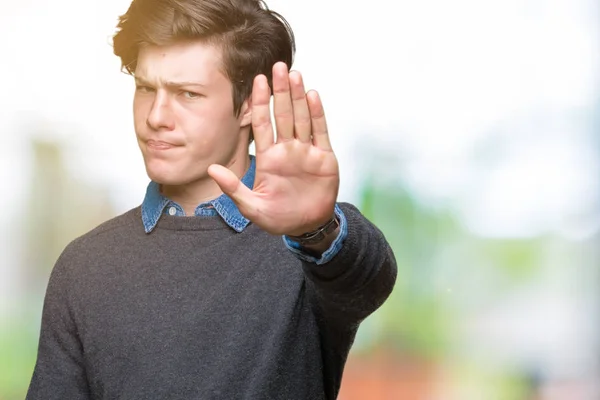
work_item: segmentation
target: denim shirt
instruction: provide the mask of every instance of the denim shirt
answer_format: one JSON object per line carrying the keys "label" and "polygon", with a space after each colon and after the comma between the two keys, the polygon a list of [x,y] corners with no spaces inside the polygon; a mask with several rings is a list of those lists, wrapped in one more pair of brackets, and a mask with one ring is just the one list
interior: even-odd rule
{"label": "denim shirt", "polygon": [[[186,216],[183,208],[178,204],[162,195],[158,183],[151,181],[148,186],[141,208],[142,220],[146,233],[151,233],[164,213],[174,216]],[[248,225],[250,221],[242,215],[232,199],[225,193],[215,199],[201,204],[196,207],[194,214],[199,217],[206,216],[219,216],[233,229],[237,232],[242,232]],[[347,235],[347,221],[340,207],[336,203],[334,211],[340,223],[339,234],[328,249],[318,258],[306,253],[299,244],[286,236],[282,236],[285,246],[300,259],[320,265],[330,261],[340,250]],[[241,180],[243,184],[252,189],[254,184],[256,165],[255,157],[251,155],[250,167]]]}

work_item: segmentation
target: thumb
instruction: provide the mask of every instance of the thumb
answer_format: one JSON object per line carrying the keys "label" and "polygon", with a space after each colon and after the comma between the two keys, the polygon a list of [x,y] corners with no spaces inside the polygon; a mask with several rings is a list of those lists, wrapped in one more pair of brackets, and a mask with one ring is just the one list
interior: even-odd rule
{"label": "thumb", "polygon": [[245,185],[241,181],[231,170],[221,165],[215,164],[209,165],[208,172],[209,175],[219,186],[224,193],[230,197],[237,204],[240,211],[250,211],[250,204],[253,192]]}

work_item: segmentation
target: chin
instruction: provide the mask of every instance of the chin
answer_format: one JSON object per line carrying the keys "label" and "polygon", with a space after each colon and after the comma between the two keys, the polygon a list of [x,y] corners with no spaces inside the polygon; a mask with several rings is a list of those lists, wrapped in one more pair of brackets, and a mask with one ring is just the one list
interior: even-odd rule
{"label": "chin", "polygon": [[181,174],[174,173],[170,171],[166,171],[161,169],[151,168],[146,168],[147,174],[149,178],[153,181],[162,185],[176,186],[183,185],[189,180]]}
{"label": "chin", "polygon": [[165,168],[164,165],[159,168],[154,165],[146,165],[146,171],[149,178],[158,184],[170,186],[182,186],[201,179],[208,176],[205,170],[204,174],[194,173],[188,169],[182,170],[171,168]]}

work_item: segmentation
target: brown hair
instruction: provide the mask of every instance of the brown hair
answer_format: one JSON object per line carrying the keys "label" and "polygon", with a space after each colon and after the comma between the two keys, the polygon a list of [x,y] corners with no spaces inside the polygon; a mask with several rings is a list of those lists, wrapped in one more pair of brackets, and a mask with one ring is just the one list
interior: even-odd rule
{"label": "brown hair", "polygon": [[279,61],[284,61],[291,69],[295,48],[294,34],[287,21],[279,14],[269,9],[263,0],[133,0],[127,12],[118,19],[117,32],[113,38],[114,54],[121,58],[122,68],[132,76],[136,68],[139,49],[149,45],[167,45],[184,40],[201,40],[220,47],[222,51],[223,72],[233,84],[233,94],[234,114],[238,116],[243,102],[251,95],[254,76],[261,74],[266,75],[271,85],[272,79],[272,66]]}

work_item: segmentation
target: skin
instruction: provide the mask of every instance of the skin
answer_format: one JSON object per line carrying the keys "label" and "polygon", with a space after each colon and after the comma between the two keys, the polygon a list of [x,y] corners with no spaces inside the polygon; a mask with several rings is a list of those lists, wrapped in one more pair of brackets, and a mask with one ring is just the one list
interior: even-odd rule
{"label": "skin", "polygon": [[[197,205],[225,193],[233,199],[243,215],[267,232],[277,235],[300,235],[315,229],[332,218],[339,187],[339,172],[338,163],[330,143],[323,107],[317,91],[305,92],[301,74],[296,71],[289,72],[284,62],[273,65],[273,109],[275,130],[270,115],[270,90],[265,75],[259,75],[254,79],[252,96],[244,102],[238,117],[234,115],[231,83],[221,70],[221,54],[219,48],[198,41],[162,46],[150,46],[140,50],[136,72],[136,92],[134,98],[134,122],[137,138],[149,177],[160,184],[164,195],[182,205],[187,215],[192,215]],[[251,125],[253,130],[256,150],[256,176],[253,191],[239,181],[249,166],[248,142]],[[308,249],[318,253],[326,250],[337,235],[337,230],[319,244]]]}

